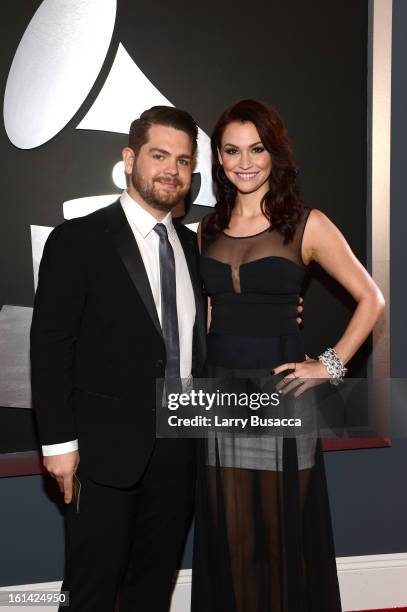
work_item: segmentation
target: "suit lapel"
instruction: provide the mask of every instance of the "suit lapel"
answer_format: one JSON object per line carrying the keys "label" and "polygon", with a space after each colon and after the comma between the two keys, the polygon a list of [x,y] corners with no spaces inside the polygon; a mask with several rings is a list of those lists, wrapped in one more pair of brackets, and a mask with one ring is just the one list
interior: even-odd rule
{"label": "suit lapel", "polygon": [[[163,338],[162,331],[150,285],[138,245],[119,200],[101,211],[101,216],[104,220],[104,230],[109,233],[115,247],[135,287],[147,310],[158,333]],[[195,238],[179,221],[174,220],[174,225],[185,255],[193,289],[196,307],[196,328],[197,338],[200,346],[198,352],[204,355],[205,349],[206,326],[205,311],[205,306],[202,281],[199,273],[196,246],[194,242]]]}
{"label": "suit lapel", "polygon": [[130,226],[127,221],[126,217],[119,200],[105,211],[108,213],[108,223],[107,230],[110,234],[114,244],[125,267],[147,310],[159,334],[162,338],[162,331],[155,304],[150,285],[138,245]]}

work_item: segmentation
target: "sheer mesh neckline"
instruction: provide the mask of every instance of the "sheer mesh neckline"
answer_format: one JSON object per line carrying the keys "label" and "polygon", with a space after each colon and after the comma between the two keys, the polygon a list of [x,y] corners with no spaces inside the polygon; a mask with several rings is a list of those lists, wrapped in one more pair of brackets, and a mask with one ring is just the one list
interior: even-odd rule
{"label": "sheer mesh neckline", "polygon": [[[302,240],[305,224],[308,217],[309,209],[306,209],[295,229],[292,241],[286,242],[283,235],[277,231],[272,231],[271,224],[262,231],[248,236],[233,236],[223,231],[210,235],[206,231],[206,223],[209,217],[205,217],[202,228],[202,255],[208,258],[230,266],[234,293],[242,293],[240,281],[241,266],[258,261],[284,260],[299,265],[302,269],[306,267],[302,259]],[[257,269],[253,266],[250,270],[251,276],[256,277]],[[273,265],[276,278],[280,277],[281,271],[277,273]]]}
{"label": "sheer mesh neckline", "polygon": [[223,231],[222,234],[228,238],[235,239],[246,239],[253,238],[260,235],[266,233],[264,232],[270,231],[271,227],[272,226],[270,226],[265,229],[255,234],[243,236],[233,236]]}

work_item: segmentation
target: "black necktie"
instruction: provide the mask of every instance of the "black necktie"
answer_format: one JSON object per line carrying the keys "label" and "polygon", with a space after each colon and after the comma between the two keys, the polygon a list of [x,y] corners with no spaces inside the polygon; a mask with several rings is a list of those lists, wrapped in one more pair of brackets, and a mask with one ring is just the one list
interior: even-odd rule
{"label": "black necktie", "polygon": [[175,259],[173,249],[169,241],[166,226],[161,223],[157,223],[154,228],[159,237],[159,251],[160,273],[161,295],[161,323],[166,349],[166,378],[180,378],[180,356],[176,293]]}

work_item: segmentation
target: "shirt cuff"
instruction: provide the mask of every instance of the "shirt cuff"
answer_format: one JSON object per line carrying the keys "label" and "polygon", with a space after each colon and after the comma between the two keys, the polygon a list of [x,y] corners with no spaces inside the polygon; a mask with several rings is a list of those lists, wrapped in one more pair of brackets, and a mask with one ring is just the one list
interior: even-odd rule
{"label": "shirt cuff", "polygon": [[51,456],[63,454],[76,451],[78,450],[78,439],[75,440],[57,444],[47,445],[42,445],[42,452],[43,456]]}

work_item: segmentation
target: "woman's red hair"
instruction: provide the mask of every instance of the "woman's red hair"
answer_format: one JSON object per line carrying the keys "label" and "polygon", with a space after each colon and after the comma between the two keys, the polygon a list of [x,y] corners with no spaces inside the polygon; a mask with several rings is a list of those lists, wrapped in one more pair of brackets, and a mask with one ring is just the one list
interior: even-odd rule
{"label": "woman's red hair", "polygon": [[212,133],[211,142],[213,159],[212,168],[212,175],[215,186],[217,201],[214,214],[208,221],[206,230],[216,232],[222,231],[229,226],[230,218],[235,204],[237,193],[236,187],[228,180],[218,159],[218,152],[221,148],[221,140],[225,127],[232,122],[252,122],[258,131],[262,144],[271,155],[272,167],[269,182],[270,189],[263,198],[260,204],[264,215],[270,221],[271,227],[283,235],[286,242],[291,241],[294,235],[295,228],[301,217],[304,209],[300,199],[296,180],[298,171],[294,162],[286,128],[278,113],[273,109],[258,101],[247,99],[238,102],[224,111],[217,121]]}

